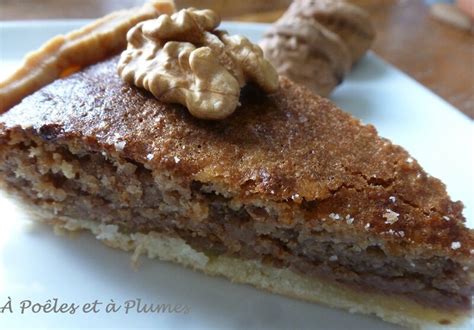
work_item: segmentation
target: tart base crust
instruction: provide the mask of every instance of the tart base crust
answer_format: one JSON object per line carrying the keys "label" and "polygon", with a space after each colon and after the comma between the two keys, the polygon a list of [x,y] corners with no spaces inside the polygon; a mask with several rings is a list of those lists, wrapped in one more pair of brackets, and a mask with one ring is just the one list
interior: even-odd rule
{"label": "tart base crust", "polygon": [[267,265],[255,260],[246,260],[225,256],[209,256],[194,249],[183,240],[156,232],[127,234],[119,231],[117,226],[98,223],[93,221],[79,220],[63,216],[56,216],[47,211],[23,204],[23,209],[28,208],[28,212],[35,220],[52,225],[56,234],[62,234],[70,232],[89,231],[100,241],[109,247],[132,252],[132,261],[135,265],[141,255],[165,261],[170,261],[204,273],[208,275],[225,277],[236,283],[249,284],[258,288],[274,293],[324,305],[348,311],[352,313],[375,315],[387,322],[415,329],[435,329],[458,328],[466,326],[473,316],[471,312],[466,313],[441,310],[425,306],[400,296],[388,295],[363,291],[324,279],[305,276],[289,270]]}

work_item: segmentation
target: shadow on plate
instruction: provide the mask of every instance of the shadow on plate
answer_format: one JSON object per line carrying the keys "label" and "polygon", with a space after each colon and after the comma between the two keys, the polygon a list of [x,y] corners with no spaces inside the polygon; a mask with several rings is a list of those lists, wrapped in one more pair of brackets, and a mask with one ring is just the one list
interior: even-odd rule
{"label": "shadow on plate", "polygon": [[372,108],[368,96],[364,95],[363,90],[356,88],[347,88],[340,91],[336,91],[330,98],[336,105],[346,112],[351,114],[365,123],[370,123],[373,109]]}
{"label": "shadow on plate", "polygon": [[374,81],[388,73],[387,72],[388,68],[387,64],[373,53],[369,52],[354,65],[347,79],[354,83],[361,82]]}

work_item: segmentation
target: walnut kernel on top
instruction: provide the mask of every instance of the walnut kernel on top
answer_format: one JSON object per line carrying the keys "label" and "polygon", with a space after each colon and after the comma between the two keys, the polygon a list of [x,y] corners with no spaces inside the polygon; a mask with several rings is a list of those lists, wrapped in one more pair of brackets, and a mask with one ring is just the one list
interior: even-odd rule
{"label": "walnut kernel on top", "polygon": [[261,49],[242,36],[229,36],[226,31],[216,30],[220,23],[220,17],[213,11],[188,8],[171,15],[162,15],[157,18],[139,23],[127,33],[128,47],[122,54],[118,66],[118,71],[123,80],[149,91],[162,102],[179,103],[187,107],[192,115],[199,118],[216,120],[225,118],[234,112],[239,104],[240,90],[248,82],[255,84],[267,93],[275,92],[279,87],[278,75],[275,69],[264,57]]}

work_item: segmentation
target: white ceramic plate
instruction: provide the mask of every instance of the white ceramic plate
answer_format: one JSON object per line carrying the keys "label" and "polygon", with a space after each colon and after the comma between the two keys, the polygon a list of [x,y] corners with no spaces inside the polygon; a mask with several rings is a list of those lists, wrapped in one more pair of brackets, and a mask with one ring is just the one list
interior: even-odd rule
{"label": "white ceramic plate", "polygon": [[[343,329],[388,329],[397,328],[372,317],[356,315],[263,292],[246,285],[233,284],[221,278],[212,278],[169,263],[144,259],[138,271],[131,269],[129,254],[107,248],[89,235],[81,235],[74,239],[54,235],[49,227],[31,224],[25,212],[17,208],[3,196],[0,196],[0,328],[28,327],[61,328],[108,327],[112,328],[143,327],[163,328],[276,329],[282,328]],[[357,66],[342,86],[337,89],[332,98],[339,106],[365,122],[375,125],[382,136],[390,138],[393,142],[405,146],[430,174],[445,181],[452,199],[464,201],[469,225],[473,228],[473,149],[473,123],[467,117],[419,84],[373,54],[369,54]],[[53,35],[66,32],[83,25],[88,21],[40,21],[28,22],[0,23],[0,79],[18,63],[25,53],[36,48]],[[79,311],[74,314],[32,312],[30,306],[22,315],[20,303],[25,300],[42,304],[55,297],[61,303],[75,303],[83,306],[96,300],[103,303],[98,313],[84,313]],[[182,304],[190,307],[190,313],[144,314],[132,309],[125,315],[123,306],[119,312],[104,312],[112,298],[118,307],[126,301],[138,299],[147,304]],[[242,33],[257,42],[267,26],[258,24],[229,23],[225,26],[233,33]],[[6,307],[10,297],[13,314]]]}

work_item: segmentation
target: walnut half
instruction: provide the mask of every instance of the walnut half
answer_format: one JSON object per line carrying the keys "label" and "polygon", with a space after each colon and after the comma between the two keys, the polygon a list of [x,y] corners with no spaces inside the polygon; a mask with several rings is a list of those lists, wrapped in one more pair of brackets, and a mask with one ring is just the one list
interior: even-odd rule
{"label": "walnut half", "polygon": [[118,66],[118,71],[123,80],[149,91],[160,101],[172,103],[179,103],[187,107],[193,116],[203,119],[222,119],[233,113],[239,104],[240,90],[248,82],[253,83],[269,94],[279,89],[278,75],[272,65],[264,59],[262,50],[243,36],[230,36],[224,31],[216,30],[220,23],[220,18],[212,10],[199,10],[191,8],[182,10],[172,15],[162,15],[156,19],[141,22],[127,33],[128,47],[122,54]]}

